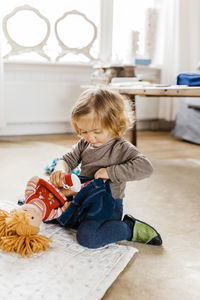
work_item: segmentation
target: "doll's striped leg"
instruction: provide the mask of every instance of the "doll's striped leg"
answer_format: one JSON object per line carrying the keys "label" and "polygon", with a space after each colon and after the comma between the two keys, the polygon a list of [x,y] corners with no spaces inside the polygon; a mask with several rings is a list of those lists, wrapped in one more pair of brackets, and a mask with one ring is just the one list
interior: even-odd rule
{"label": "doll's striped leg", "polygon": [[35,176],[31,178],[27,183],[25,191],[25,200],[31,195],[34,193],[35,193],[38,181],[39,181],[39,177],[37,176]]}

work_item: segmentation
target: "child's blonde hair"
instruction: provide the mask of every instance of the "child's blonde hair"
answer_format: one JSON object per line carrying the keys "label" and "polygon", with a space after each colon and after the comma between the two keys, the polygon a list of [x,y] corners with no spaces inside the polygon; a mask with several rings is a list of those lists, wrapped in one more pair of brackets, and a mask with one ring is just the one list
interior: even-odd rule
{"label": "child's blonde hair", "polygon": [[132,125],[133,121],[133,116],[132,109],[130,101],[126,99],[118,93],[110,89],[100,88],[93,88],[85,91],[81,94],[79,98],[72,111],[71,118],[74,128],[79,135],[80,133],[77,123],[79,118],[93,112],[95,117],[93,118],[98,121],[99,121],[102,127],[111,131],[114,137],[121,137],[128,128]]}

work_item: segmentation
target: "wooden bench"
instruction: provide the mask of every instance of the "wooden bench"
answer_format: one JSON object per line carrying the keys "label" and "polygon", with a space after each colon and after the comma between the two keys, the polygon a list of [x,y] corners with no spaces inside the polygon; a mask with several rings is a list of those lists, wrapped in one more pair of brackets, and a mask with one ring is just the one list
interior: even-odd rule
{"label": "wooden bench", "polygon": [[[159,86],[149,86],[145,88],[143,87],[111,87],[114,90],[124,95],[131,101],[132,101],[134,114],[136,115],[136,109],[135,96],[146,97],[199,97],[200,99],[200,87],[196,87],[178,86],[179,85],[173,86],[161,86],[157,85]],[[135,146],[137,143],[137,129],[136,122],[135,122],[131,131],[131,141]],[[95,86],[89,85],[84,85],[80,87],[84,90]],[[104,86],[99,86],[102,87]]]}

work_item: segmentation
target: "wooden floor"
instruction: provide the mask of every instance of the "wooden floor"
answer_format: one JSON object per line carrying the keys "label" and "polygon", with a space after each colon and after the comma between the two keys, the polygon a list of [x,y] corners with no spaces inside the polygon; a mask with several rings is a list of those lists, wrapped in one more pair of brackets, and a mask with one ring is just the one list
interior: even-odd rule
{"label": "wooden floor", "polygon": [[[200,145],[194,144],[172,137],[169,132],[139,131],[137,134],[137,146],[142,153],[146,155],[150,158],[165,159],[170,159],[174,158],[176,159],[187,158],[200,159]],[[31,136],[9,137],[0,137],[0,142],[1,148],[4,144],[11,143],[25,143],[28,141],[40,141],[52,143],[63,146],[70,147],[78,141],[78,136],[71,134],[64,134],[60,135],[49,135]]]}
{"label": "wooden floor", "polygon": [[[126,190],[126,195],[124,203],[124,213],[129,213],[153,226],[160,232],[163,239],[163,247],[149,246],[137,243],[129,246],[132,246],[139,250],[137,256],[133,258],[108,290],[103,298],[105,300],[188,300],[200,299],[199,281],[200,275],[200,243],[199,234],[200,223],[199,180],[199,162],[190,160],[200,160],[200,146],[171,137],[169,132],[155,132],[139,131],[137,148],[153,162],[154,172],[150,178],[135,182],[128,182]],[[63,149],[69,148],[77,141],[79,137],[66,135],[52,135],[5,137],[0,137],[0,199],[15,203],[24,195],[25,184],[33,175],[44,176],[44,167],[56,157],[63,154]]]}

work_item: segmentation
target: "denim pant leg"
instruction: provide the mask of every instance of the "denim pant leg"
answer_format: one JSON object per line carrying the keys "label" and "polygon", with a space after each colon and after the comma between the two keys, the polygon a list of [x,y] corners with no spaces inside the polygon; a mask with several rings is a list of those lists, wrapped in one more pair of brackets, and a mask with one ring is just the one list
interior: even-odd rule
{"label": "denim pant leg", "polygon": [[126,223],[121,221],[123,210],[122,199],[116,200],[116,205],[115,210],[112,216],[109,220],[104,221],[86,220],[79,225],[77,232],[77,240],[80,245],[90,248],[97,248],[102,247],[108,244],[123,240],[129,240],[132,234],[130,229]]}

